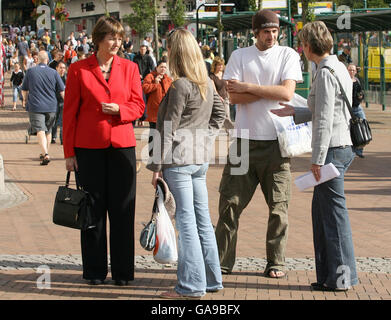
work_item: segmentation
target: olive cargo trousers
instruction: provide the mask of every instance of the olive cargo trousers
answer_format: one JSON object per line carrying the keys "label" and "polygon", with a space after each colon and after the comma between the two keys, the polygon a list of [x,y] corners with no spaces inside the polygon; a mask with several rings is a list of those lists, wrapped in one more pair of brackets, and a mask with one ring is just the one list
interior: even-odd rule
{"label": "olive cargo trousers", "polygon": [[[237,234],[239,225],[239,218],[242,212],[251,200],[258,185],[260,185],[269,209],[269,215],[266,239],[266,245],[267,265],[265,271],[266,275],[271,268],[282,270],[285,263],[285,250],[288,234],[288,203],[290,198],[291,186],[290,158],[282,158],[277,140],[266,141],[250,140],[237,138],[235,143],[237,143],[236,149],[241,162],[235,165],[238,160],[232,161],[230,152],[220,183],[219,218],[215,233],[217,242],[222,273],[230,273],[235,263],[236,255]],[[248,170],[242,174],[232,174],[232,170],[240,166],[243,161],[248,161]],[[242,143],[248,143],[248,148],[242,148]]]}

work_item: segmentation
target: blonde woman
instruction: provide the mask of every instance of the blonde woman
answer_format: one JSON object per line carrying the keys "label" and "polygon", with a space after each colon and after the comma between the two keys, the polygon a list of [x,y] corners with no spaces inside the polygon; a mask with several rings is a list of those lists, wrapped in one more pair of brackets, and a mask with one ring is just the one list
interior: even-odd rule
{"label": "blonde woman", "polygon": [[212,79],[216,89],[224,104],[226,113],[226,118],[224,122],[224,127],[226,130],[233,129],[234,127],[230,119],[230,110],[229,99],[226,82],[223,78],[224,71],[225,67],[225,63],[223,59],[219,57],[215,57],[212,63],[211,68],[210,78]]}
{"label": "blonde woman", "polygon": [[177,278],[178,282],[175,289],[162,294],[161,298],[176,299],[199,298],[209,292],[215,292],[223,288],[217,246],[208,206],[208,196],[206,182],[206,174],[208,167],[209,150],[212,144],[209,138],[221,128],[225,118],[225,111],[222,101],[214,89],[212,82],[208,76],[200,48],[192,34],[184,29],[176,29],[168,35],[168,48],[169,66],[174,82],[159,106],[157,121],[157,131],[160,135],[160,139],[154,138],[153,154],[147,166],[153,173],[152,183],[155,187],[157,177],[162,174],[170,189],[176,201],[176,226],[179,233],[178,242],[178,263]]}

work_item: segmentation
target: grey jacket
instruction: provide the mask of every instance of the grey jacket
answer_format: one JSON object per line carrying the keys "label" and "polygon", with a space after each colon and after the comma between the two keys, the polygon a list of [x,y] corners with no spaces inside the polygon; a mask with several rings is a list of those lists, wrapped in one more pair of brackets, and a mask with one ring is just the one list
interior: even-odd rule
{"label": "grey jacket", "polygon": [[337,147],[341,146],[352,145],[349,127],[349,121],[351,117],[340,90],[338,83],[336,79],[329,70],[322,67],[329,66],[334,70],[342,85],[351,104],[352,101],[352,91],[353,83],[345,65],[339,61],[335,55],[330,55],[321,61],[319,65],[307,100],[308,108],[295,108],[295,114],[294,118],[296,123],[300,123],[312,120],[312,164],[324,165],[328,149],[331,147]]}
{"label": "grey jacket", "polygon": [[225,119],[225,108],[210,79],[208,78],[207,100],[203,100],[197,86],[186,78],[181,78],[173,82],[168,92],[161,102],[159,106],[156,128],[154,133],[153,152],[148,161],[147,168],[155,172],[160,171],[165,168],[194,164],[202,164],[209,161],[213,150],[212,149],[215,138]]}

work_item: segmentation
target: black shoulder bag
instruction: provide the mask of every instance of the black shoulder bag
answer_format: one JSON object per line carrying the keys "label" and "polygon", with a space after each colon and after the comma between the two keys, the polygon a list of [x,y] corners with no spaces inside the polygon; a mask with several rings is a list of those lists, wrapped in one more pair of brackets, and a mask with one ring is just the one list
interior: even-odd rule
{"label": "black shoulder bag", "polygon": [[368,121],[364,119],[359,118],[354,115],[351,105],[348,99],[340,81],[333,69],[327,66],[322,67],[328,69],[331,73],[336,79],[339,85],[341,92],[346,103],[351,116],[350,123],[350,132],[352,143],[355,148],[362,148],[368,144],[372,140],[372,136]]}
{"label": "black shoulder bag", "polygon": [[93,200],[90,194],[82,189],[79,183],[78,174],[75,169],[75,176],[77,189],[69,189],[70,171],[67,172],[66,185],[59,187],[56,196],[53,211],[53,223],[59,225],[66,227],[82,230],[84,231],[95,227],[95,221],[92,210]]}

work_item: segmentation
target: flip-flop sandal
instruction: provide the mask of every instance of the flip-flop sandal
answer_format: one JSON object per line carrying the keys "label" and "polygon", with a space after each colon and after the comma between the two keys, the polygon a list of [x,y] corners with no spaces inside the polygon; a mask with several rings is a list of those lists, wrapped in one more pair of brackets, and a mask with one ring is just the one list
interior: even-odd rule
{"label": "flip-flop sandal", "polygon": [[[285,278],[287,274],[285,273],[287,272],[284,272],[275,268],[270,268],[265,275],[266,277],[271,278],[277,279],[281,278]],[[277,276],[277,272],[281,272],[284,274],[280,276]],[[270,273],[273,272],[275,273],[275,276],[271,276]]]}
{"label": "flip-flop sandal", "polygon": [[50,158],[49,158],[48,154],[45,154],[45,155],[40,164],[41,165],[46,165],[50,162]]}

